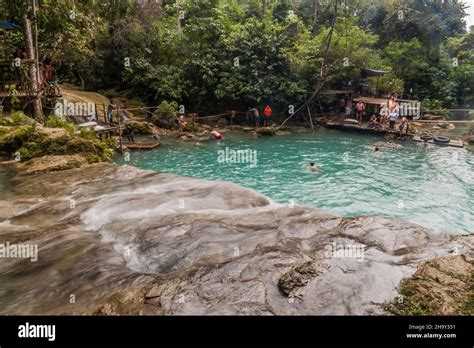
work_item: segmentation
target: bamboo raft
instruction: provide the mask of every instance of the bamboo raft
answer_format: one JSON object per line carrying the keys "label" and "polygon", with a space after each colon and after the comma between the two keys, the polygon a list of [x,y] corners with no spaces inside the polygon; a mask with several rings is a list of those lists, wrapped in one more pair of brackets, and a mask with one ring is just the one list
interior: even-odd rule
{"label": "bamboo raft", "polygon": [[144,150],[150,150],[158,147],[161,146],[161,143],[127,143],[129,144],[124,144],[125,147],[129,149]]}

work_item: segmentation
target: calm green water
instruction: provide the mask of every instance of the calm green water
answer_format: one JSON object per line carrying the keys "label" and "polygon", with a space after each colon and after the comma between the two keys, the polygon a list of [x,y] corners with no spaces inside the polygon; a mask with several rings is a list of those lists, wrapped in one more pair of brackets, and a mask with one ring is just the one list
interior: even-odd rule
{"label": "calm green water", "polygon": [[[129,164],[142,168],[213,180],[230,181],[256,190],[281,203],[292,201],[298,204],[308,205],[346,216],[377,215],[415,222],[438,231],[446,231],[456,233],[474,233],[474,154],[468,150],[431,145],[425,148],[409,140],[399,142],[403,147],[399,149],[381,148],[381,156],[372,156],[373,144],[384,139],[378,137],[324,130],[313,133],[294,134],[285,136],[254,139],[245,134],[225,134],[225,142],[203,142],[201,146],[196,146],[194,142],[186,143],[165,139],[161,148],[147,152],[131,152]],[[218,151],[227,148],[233,150],[257,150],[257,161],[254,167],[248,163],[218,163]],[[321,168],[320,174],[314,174],[302,166],[313,161]]]}

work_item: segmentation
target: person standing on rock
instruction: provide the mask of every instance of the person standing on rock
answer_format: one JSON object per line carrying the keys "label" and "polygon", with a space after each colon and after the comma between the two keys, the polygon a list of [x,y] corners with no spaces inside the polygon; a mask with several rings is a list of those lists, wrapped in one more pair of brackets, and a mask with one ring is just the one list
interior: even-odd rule
{"label": "person standing on rock", "polygon": [[365,112],[365,104],[361,101],[359,100],[356,105],[356,118],[360,126],[362,123],[362,119]]}
{"label": "person standing on rock", "polygon": [[246,121],[248,126],[251,126],[253,123],[253,109],[249,107],[246,113]]}
{"label": "person standing on rock", "polygon": [[133,129],[129,123],[128,122],[125,126],[124,130],[122,134],[124,136],[125,136],[130,143],[135,143],[135,141],[133,135]]}
{"label": "person standing on rock", "polygon": [[113,124],[113,104],[109,104],[107,110],[107,122],[111,127]]}
{"label": "person standing on rock", "polygon": [[264,127],[269,127],[270,125],[270,118],[272,114],[272,110],[269,105],[267,105],[264,111]]}
{"label": "person standing on rock", "polygon": [[399,116],[395,109],[393,109],[390,111],[389,118],[389,124],[390,130],[394,130],[395,123],[397,122]]}
{"label": "person standing on rock", "polygon": [[347,98],[347,99],[345,107],[345,113],[346,117],[350,117],[352,114],[352,102],[350,98]]}
{"label": "person standing on rock", "polygon": [[399,128],[400,132],[400,138],[404,135],[406,140],[407,135],[408,137],[409,127],[409,123],[407,117],[403,116],[402,119],[401,124]]}
{"label": "person standing on rock", "polygon": [[339,101],[339,111],[342,115],[343,114],[345,113],[346,101],[346,100],[343,96]]}
{"label": "person standing on rock", "polygon": [[259,112],[257,107],[252,108],[255,119],[255,123],[257,129],[259,126]]}
{"label": "person standing on rock", "polygon": [[184,132],[187,126],[187,124],[184,114],[181,114],[178,120],[179,125],[181,133],[182,132]]}

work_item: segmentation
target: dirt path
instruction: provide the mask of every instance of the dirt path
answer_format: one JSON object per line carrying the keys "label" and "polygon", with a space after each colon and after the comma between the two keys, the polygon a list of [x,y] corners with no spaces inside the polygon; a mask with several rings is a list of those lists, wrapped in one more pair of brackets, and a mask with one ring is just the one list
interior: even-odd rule
{"label": "dirt path", "polygon": [[65,85],[60,85],[60,91],[64,98],[71,102],[82,102],[107,105],[110,103],[110,99],[106,97],[101,94],[93,92],[89,92],[78,90],[75,86],[67,84],[63,84]]}

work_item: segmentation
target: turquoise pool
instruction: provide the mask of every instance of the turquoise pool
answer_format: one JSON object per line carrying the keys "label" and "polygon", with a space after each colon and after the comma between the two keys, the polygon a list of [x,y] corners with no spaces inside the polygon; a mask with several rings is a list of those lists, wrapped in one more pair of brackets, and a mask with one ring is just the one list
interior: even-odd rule
{"label": "turquoise pool", "polygon": [[[380,156],[373,156],[374,143],[385,139],[377,137],[333,131],[322,130],[314,133],[305,133],[274,137],[255,139],[246,134],[225,134],[223,143],[203,142],[198,146],[193,142],[184,142],[171,139],[164,140],[161,148],[147,152],[131,152],[129,164],[142,168],[213,180],[223,180],[233,182],[256,190],[281,203],[292,202],[324,209],[343,216],[378,215],[414,222],[438,231],[458,233],[474,233],[474,153],[468,150],[431,145],[425,148],[409,140],[400,142],[402,149],[381,148]],[[256,160],[242,157],[240,163],[232,163],[233,158],[228,156],[225,162],[219,161],[227,147],[228,155],[234,150],[256,151]],[[314,174],[303,166],[313,160],[322,171],[318,174]],[[123,158],[118,158],[118,163],[124,163]]]}

